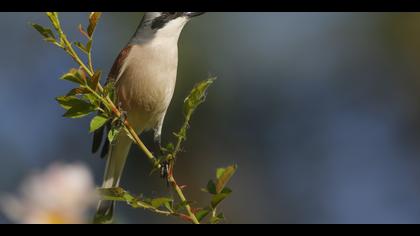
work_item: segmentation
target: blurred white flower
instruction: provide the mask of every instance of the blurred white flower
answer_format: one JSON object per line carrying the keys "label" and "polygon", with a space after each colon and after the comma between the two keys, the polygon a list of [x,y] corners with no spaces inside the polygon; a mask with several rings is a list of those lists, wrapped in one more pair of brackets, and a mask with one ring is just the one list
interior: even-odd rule
{"label": "blurred white flower", "polygon": [[99,198],[96,194],[94,182],[91,174],[88,168],[80,164],[62,165],[64,164],[54,164],[47,169],[44,173],[38,173],[31,176],[24,182],[21,188],[21,197],[11,196],[3,197],[0,202],[3,212],[12,220],[17,223],[34,224],[75,224],[88,222],[87,214]]}

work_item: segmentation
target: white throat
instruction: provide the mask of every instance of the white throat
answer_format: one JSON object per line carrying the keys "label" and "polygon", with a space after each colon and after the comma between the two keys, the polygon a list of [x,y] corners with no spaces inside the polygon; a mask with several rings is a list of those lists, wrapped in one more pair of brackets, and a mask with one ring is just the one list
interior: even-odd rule
{"label": "white throat", "polygon": [[169,22],[162,28],[155,30],[151,29],[150,21],[146,19],[142,22],[137,31],[131,40],[129,44],[135,44],[158,43],[177,43],[180,35],[185,25],[188,21],[188,17],[179,17]]}

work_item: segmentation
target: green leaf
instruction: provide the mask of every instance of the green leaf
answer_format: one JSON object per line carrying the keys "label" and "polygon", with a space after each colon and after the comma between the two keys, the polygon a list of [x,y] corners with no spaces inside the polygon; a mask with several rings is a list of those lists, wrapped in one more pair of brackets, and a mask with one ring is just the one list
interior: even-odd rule
{"label": "green leaf", "polygon": [[114,143],[114,141],[117,136],[120,132],[121,131],[121,127],[112,127],[108,134],[108,139],[110,143]]}
{"label": "green leaf", "polygon": [[87,88],[81,87],[77,87],[79,88],[75,88],[69,91],[66,95],[67,96],[73,96],[78,95],[89,94],[90,92]]}
{"label": "green leaf", "polygon": [[208,193],[213,194],[217,194],[216,188],[216,184],[212,181],[214,180],[210,180],[207,185],[207,188],[206,189]]}
{"label": "green leaf", "polygon": [[214,209],[227,197],[231,194],[232,191],[230,189],[226,188],[220,193],[212,196],[211,203],[211,207]]}
{"label": "green leaf", "polygon": [[108,96],[113,102],[115,98],[115,89],[114,82],[112,81],[108,81],[106,85],[104,87],[103,92],[104,96]]}
{"label": "green leaf", "polygon": [[62,80],[66,80],[77,84],[82,85],[86,84],[86,77],[82,71],[75,69],[71,69],[68,73],[64,74],[60,79]]}
{"label": "green leaf", "polygon": [[82,110],[75,108],[70,108],[63,116],[63,117],[75,119],[80,118],[82,118],[90,114],[92,112],[96,110],[92,109],[86,110]]}
{"label": "green leaf", "polygon": [[202,81],[195,85],[191,92],[190,93],[184,101],[184,114],[186,117],[191,116],[191,115],[195,110],[198,106],[204,102],[206,97],[206,92],[209,86],[214,82],[215,78],[211,78],[204,81]]}
{"label": "green leaf", "polygon": [[81,51],[87,54],[89,53],[88,49],[80,42],[73,42],[74,45],[78,47]]}
{"label": "green leaf", "polygon": [[56,12],[46,12],[47,15],[54,27],[58,32],[61,32],[61,28],[60,23],[58,17],[58,13]]}
{"label": "green leaf", "polygon": [[166,144],[166,146],[161,148],[163,152],[167,153],[171,153],[173,152],[175,148],[173,143],[170,143]]}
{"label": "green leaf", "polygon": [[170,210],[168,211],[173,212],[172,205],[173,205],[173,201],[171,202],[166,202],[163,204],[167,210]]}
{"label": "green leaf", "polygon": [[[96,107],[93,105],[83,100],[78,99],[78,101],[72,101],[74,102],[72,105],[63,116],[67,118],[81,118],[88,115],[92,112],[96,110]],[[61,102],[60,105],[62,105],[63,106]]]}
{"label": "green leaf", "polygon": [[101,16],[101,12],[92,12],[89,16],[89,25],[87,29],[88,36],[91,38],[93,34],[96,27],[97,23],[99,20]]}
{"label": "green leaf", "polygon": [[235,173],[237,169],[237,165],[233,165],[224,169],[224,171],[219,171],[219,175],[220,175],[217,180],[216,187],[216,192],[219,193],[222,191],[231,178]]}
{"label": "green leaf", "polygon": [[101,71],[95,71],[94,75],[92,76],[92,80],[90,80],[89,86],[95,91],[96,91],[101,77]]}
{"label": "green leaf", "polygon": [[92,105],[83,100],[82,100],[75,96],[59,96],[61,97],[57,97],[56,100],[64,109],[68,110],[74,107],[74,108],[87,107],[91,107]]}
{"label": "green leaf", "polygon": [[46,41],[53,42],[53,43],[56,42],[56,39],[51,29],[47,28],[44,27],[38,24],[31,24],[33,28],[39,32],[44,38]]}
{"label": "green leaf", "polygon": [[86,93],[88,94],[83,94],[83,97],[87,100],[92,104],[93,104],[98,107],[100,105],[100,101],[99,100],[96,96],[91,93]]}
{"label": "green leaf", "polygon": [[158,208],[165,205],[165,204],[173,202],[173,199],[169,198],[156,198],[151,200],[151,204],[154,208]]}
{"label": "green leaf", "polygon": [[93,132],[100,128],[107,123],[108,119],[109,118],[99,115],[97,116],[96,116],[91,120],[90,127],[90,132]]}
{"label": "green leaf", "polygon": [[60,96],[55,99],[59,104],[62,107],[66,110],[68,110],[73,106],[77,105],[78,102],[79,104],[80,99],[74,96]]}
{"label": "green leaf", "polygon": [[218,168],[216,171],[216,178],[219,179],[223,174],[226,170],[226,168]]}
{"label": "green leaf", "polygon": [[148,209],[153,208],[150,204],[135,197],[128,192],[123,189],[119,187],[115,188],[102,188],[98,189],[98,192],[101,197],[102,200],[111,201],[123,201],[127,203],[129,205],[134,208],[139,208]]}
{"label": "green leaf", "polygon": [[64,108],[68,111],[62,116],[69,118],[79,118],[83,117],[87,115],[91,112],[95,111],[96,108],[97,107],[85,101],[74,96],[61,96],[63,97],[58,97],[56,98],[57,102]]}
{"label": "green leaf", "polygon": [[202,209],[195,213],[195,215],[198,221],[201,222],[211,211],[211,209],[207,208],[203,208],[205,209]]}

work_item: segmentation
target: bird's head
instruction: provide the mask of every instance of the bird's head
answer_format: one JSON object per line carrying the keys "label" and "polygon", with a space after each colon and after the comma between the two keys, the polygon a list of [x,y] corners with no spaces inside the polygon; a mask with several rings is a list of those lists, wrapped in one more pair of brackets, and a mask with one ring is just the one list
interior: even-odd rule
{"label": "bird's head", "polygon": [[205,13],[203,12],[146,12],[145,15],[145,21],[147,21],[152,30],[157,30],[166,29],[164,28],[171,25],[171,24],[175,25],[182,26],[192,18],[201,15]]}
{"label": "bird's head", "polygon": [[162,37],[160,38],[171,37],[178,38],[182,30],[185,25],[190,19],[200,15],[204,14],[204,12],[146,12],[136,34],[137,38]]}

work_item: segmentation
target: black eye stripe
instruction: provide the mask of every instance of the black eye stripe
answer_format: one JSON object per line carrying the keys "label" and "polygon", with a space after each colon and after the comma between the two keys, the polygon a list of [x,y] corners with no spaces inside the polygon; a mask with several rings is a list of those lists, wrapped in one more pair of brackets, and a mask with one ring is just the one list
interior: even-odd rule
{"label": "black eye stripe", "polygon": [[158,17],[153,20],[151,27],[153,29],[158,29],[162,28],[170,21],[183,15],[183,12],[162,12],[162,14]]}

